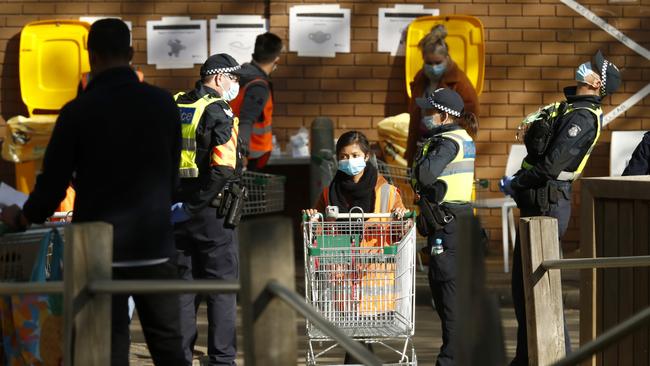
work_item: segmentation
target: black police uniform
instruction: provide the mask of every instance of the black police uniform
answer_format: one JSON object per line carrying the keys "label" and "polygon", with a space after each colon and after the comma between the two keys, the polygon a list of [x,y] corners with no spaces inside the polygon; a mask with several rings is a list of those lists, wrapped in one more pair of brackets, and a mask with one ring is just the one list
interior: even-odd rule
{"label": "black police uniform", "polygon": [[[228,104],[224,101],[218,101],[207,106],[199,123],[196,134],[196,161],[200,175],[196,178],[182,178],[176,201],[183,202],[191,218],[174,226],[174,233],[178,252],[177,261],[181,277],[188,280],[197,279],[237,280],[239,267],[237,231],[223,224],[225,219],[217,216],[216,208],[210,206],[211,201],[224,187],[230,181],[236,178],[236,171],[229,167],[211,165],[210,161],[213,148],[228,143],[233,132],[233,114]],[[206,297],[208,309],[208,352],[210,365],[233,365],[236,355],[236,294],[211,294],[203,296],[192,294],[184,294],[182,298],[181,322],[186,352],[192,353],[197,337],[196,312],[202,299]],[[190,104],[207,94],[218,99],[219,93],[198,81],[194,90],[180,96],[176,102],[180,104]],[[237,165],[241,166],[239,159]]]}
{"label": "black police uniform", "polygon": [[[558,219],[558,232],[560,239],[567,229],[571,213],[571,182],[556,180],[562,171],[574,172],[590,149],[597,136],[598,121],[593,113],[584,109],[576,109],[562,116],[558,121],[550,144],[543,156],[536,159],[529,155],[524,159],[534,167],[529,170],[521,169],[512,181],[512,189],[516,192],[514,197],[520,210],[521,217],[540,216],[549,216]],[[522,266],[520,250],[520,238],[517,234],[513,257],[512,282],[512,293],[516,317],[518,322],[516,357],[510,365],[528,365],[526,316]],[[575,108],[585,107],[593,109],[600,107],[601,100],[599,96],[589,95],[579,96],[575,94],[575,87],[569,87],[564,89],[566,100]],[[565,323],[565,338],[567,350],[571,349]]]}
{"label": "black police uniform", "polygon": [[[437,312],[441,320],[443,342],[436,362],[436,366],[443,366],[454,365],[454,355],[456,351],[456,284],[457,266],[456,255],[459,245],[457,220],[453,220],[442,229],[427,237],[428,249],[430,253],[436,239],[441,239],[444,246],[444,253],[432,256],[429,262],[428,280]],[[447,190],[446,184],[437,179],[449,163],[454,160],[459,151],[458,145],[450,139],[441,137],[433,137],[428,151],[427,156],[421,156],[422,150],[416,155],[417,167],[417,172],[414,172],[420,187],[420,194],[424,196],[431,202],[440,202],[444,197]],[[470,204],[443,203],[456,217],[463,215],[472,215],[472,210]],[[441,126],[431,131],[431,136],[450,131],[463,130],[458,124],[450,124]]]}
{"label": "black police uniform", "polygon": [[628,165],[625,169],[622,175],[624,176],[641,175],[646,175],[650,174],[650,132],[646,132],[644,135],[642,140],[636,148],[632,155]]}

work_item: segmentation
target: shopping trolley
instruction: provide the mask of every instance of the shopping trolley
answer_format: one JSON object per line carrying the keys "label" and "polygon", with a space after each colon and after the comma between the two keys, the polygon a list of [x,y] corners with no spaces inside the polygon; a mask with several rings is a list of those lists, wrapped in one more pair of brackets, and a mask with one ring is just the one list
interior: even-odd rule
{"label": "shopping trolley", "polygon": [[242,215],[247,216],[275,212],[279,212],[284,210],[284,191],[285,177],[283,176],[254,172],[244,171],[242,178],[242,184],[248,189],[248,199],[245,201]]}
{"label": "shopping trolley", "polygon": [[[412,212],[402,219],[394,219],[390,213],[366,214],[354,207],[351,214],[339,214],[336,208],[329,207],[325,219],[321,213],[313,217],[304,217],[303,227],[305,251],[305,296],[309,304],[347,335],[361,342],[381,345],[395,352],[397,356],[392,365],[417,365],[415,350],[411,339],[414,333],[415,271],[415,225]],[[307,365],[316,365],[322,356],[337,347],[336,343],[308,320],[306,326],[309,343],[307,354]]]}

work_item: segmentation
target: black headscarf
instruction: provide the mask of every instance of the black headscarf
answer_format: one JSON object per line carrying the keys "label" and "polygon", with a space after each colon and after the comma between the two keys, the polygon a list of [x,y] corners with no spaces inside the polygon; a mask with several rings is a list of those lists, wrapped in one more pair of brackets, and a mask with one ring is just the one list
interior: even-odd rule
{"label": "black headscarf", "polygon": [[375,196],[375,188],[378,177],[377,169],[371,164],[367,164],[363,175],[357,184],[354,182],[353,177],[346,174],[340,171],[337,172],[329,188],[329,197],[330,205],[337,206],[340,213],[348,213],[352,207],[358,206],[362,209],[364,213],[370,213],[374,212]]}

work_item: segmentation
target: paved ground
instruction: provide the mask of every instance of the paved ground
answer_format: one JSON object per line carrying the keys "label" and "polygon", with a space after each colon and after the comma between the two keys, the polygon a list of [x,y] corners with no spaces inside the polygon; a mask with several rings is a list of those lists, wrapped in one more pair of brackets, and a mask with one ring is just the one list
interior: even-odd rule
{"label": "paved ground", "polygon": [[[419,365],[433,365],[441,343],[440,322],[430,303],[430,295],[425,274],[419,271],[417,275],[416,328],[414,342]],[[505,348],[508,359],[514,356],[516,323],[509,293],[509,274],[503,273],[503,265],[501,256],[492,255],[487,258],[488,280],[488,288],[498,295],[501,306],[500,311],[505,342]],[[574,309],[567,309],[566,314],[573,347],[577,348],[579,323],[579,313],[575,306],[578,302],[577,297],[577,273],[564,273],[565,293],[568,307]],[[131,351],[131,364],[139,366],[152,365],[137,320],[132,324],[133,340]],[[205,353],[207,321],[204,307],[201,307],[199,317],[199,324],[201,335],[198,341],[196,366],[202,353]],[[301,337],[299,345],[299,353],[296,365],[304,365],[307,346],[306,337]],[[330,358],[323,358],[324,363],[328,364],[342,363],[343,351],[332,351]],[[375,352],[386,361],[391,357],[390,351],[381,349]],[[296,325],[300,336],[304,333],[304,320],[299,319]],[[242,351],[240,349],[237,364],[243,365]],[[243,344],[240,331],[238,335],[239,344]],[[301,284],[301,279],[297,279],[297,283]]]}

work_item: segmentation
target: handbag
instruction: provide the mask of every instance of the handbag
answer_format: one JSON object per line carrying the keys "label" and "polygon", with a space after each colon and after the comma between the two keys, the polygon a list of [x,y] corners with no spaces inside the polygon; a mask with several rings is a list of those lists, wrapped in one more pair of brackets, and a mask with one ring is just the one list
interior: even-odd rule
{"label": "handbag", "polygon": [[[57,366],[63,365],[63,347],[62,294],[48,295],[28,294],[30,295],[10,295],[0,297],[0,331],[2,338],[0,349],[2,364],[9,366],[26,366],[30,365]],[[62,268],[63,242],[57,230],[53,229],[41,239],[29,282],[41,282],[62,280]]]}

